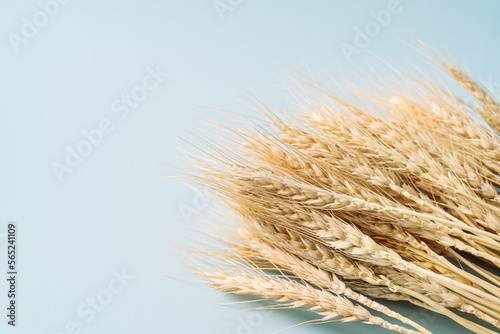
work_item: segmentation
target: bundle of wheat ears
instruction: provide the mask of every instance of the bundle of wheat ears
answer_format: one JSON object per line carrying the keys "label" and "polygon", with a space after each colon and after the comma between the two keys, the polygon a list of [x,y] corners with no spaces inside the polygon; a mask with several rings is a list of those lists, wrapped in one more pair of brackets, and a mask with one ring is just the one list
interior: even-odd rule
{"label": "bundle of wheat ears", "polygon": [[219,247],[194,252],[204,259],[192,268],[202,279],[218,289],[237,294],[255,295],[271,301],[270,307],[307,309],[317,314],[315,322],[357,321],[404,333],[431,333],[428,329],[381,304],[382,300],[405,301],[443,315],[475,333],[497,333],[500,326],[500,278],[497,270],[500,265],[500,195],[496,187],[500,187],[500,106],[486,91],[454,65],[440,60],[442,67],[475,99],[462,99],[454,95],[441,83],[408,75],[390,90],[379,86],[374,89],[340,94],[301,74],[293,75],[300,88],[301,110],[288,116],[271,111],[258,101],[253,104],[264,116],[266,124],[238,125],[237,129],[225,128],[225,140],[217,144],[207,141],[212,153],[192,156],[188,160],[193,167],[186,176],[194,184],[209,188],[217,193],[232,225],[214,230],[213,236]]}

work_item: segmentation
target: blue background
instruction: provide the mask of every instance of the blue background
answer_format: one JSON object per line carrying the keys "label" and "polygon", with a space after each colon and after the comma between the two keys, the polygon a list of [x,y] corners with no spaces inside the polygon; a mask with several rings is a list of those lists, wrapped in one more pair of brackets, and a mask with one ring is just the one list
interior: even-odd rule
{"label": "blue background", "polygon": [[[375,19],[370,12],[387,9],[390,1],[222,1],[231,9],[219,15],[212,0],[161,1],[157,0],[70,1],[53,8],[45,23],[40,3],[34,0],[0,1],[0,109],[2,170],[0,179],[0,268],[6,268],[6,226],[11,220],[18,224],[19,266],[18,327],[6,326],[5,311],[0,312],[1,333],[71,333],[75,327],[82,333],[269,333],[313,318],[303,311],[265,313],[260,311],[227,313],[252,307],[244,304],[222,305],[246,299],[223,295],[194,280],[192,275],[173,263],[172,258],[186,258],[167,241],[184,242],[201,237],[194,230],[211,210],[202,197],[183,183],[160,178],[177,172],[170,166],[177,161],[178,147],[185,146],[178,136],[195,141],[185,128],[201,134],[212,131],[202,120],[227,122],[224,114],[204,108],[211,107],[254,115],[253,111],[239,102],[239,92],[247,90],[280,109],[292,107],[294,100],[284,84],[288,66],[313,73],[318,80],[327,80],[328,76],[353,80],[373,66],[381,73],[391,73],[378,56],[396,68],[417,73],[413,64],[426,71],[435,69],[405,43],[416,44],[415,36],[444,53],[499,93],[500,89],[500,1],[400,1],[401,11],[369,41],[367,46],[349,62],[341,51],[341,43],[354,44],[355,28],[363,29]],[[104,118],[111,120],[113,128],[72,171],[64,174],[61,182],[54,171],[54,162],[64,164],[68,148],[75,149],[85,138],[82,131],[96,129]],[[148,68],[170,73],[122,120],[115,111],[125,94],[140,93]],[[387,304],[435,332],[466,333],[444,317],[417,311],[407,304]],[[385,333],[385,329],[359,324],[333,324],[292,328],[286,333]],[[107,302],[93,317],[81,314],[93,297]],[[110,293],[110,285],[119,286],[113,276],[124,270],[130,278],[118,293]],[[0,280],[0,305],[7,305],[5,279]],[[36,33],[23,26],[35,19],[40,23]]]}

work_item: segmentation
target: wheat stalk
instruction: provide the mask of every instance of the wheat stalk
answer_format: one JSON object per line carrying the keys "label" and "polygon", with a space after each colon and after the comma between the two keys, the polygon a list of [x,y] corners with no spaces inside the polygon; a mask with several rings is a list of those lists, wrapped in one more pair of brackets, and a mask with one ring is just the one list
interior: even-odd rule
{"label": "wheat stalk", "polygon": [[[187,180],[215,191],[220,195],[222,205],[236,216],[237,233],[224,234],[223,241],[230,246],[221,253],[201,252],[206,256],[230,261],[227,267],[197,273],[219,289],[236,293],[260,295],[290,308],[306,308],[323,316],[322,320],[362,321],[404,333],[417,333],[369,314],[365,306],[411,326],[422,333],[430,333],[427,329],[370,298],[403,300],[444,315],[474,332],[488,334],[493,331],[451,312],[449,308],[472,314],[481,322],[500,328],[500,278],[493,270],[462,255],[458,250],[500,268],[500,195],[495,187],[500,186],[500,139],[489,129],[481,125],[467,113],[467,108],[473,108],[495,132],[500,133],[500,107],[493,97],[455,66],[439,62],[479,102],[478,106],[468,105],[438,84],[412,76],[395,90],[386,90],[389,97],[363,90],[356,92],[357,105],[352,104],[332,90],[300,74],[294,75],[298,83],[312,90],[312,94],[304,93],[303,115],[279,117],[257,101],[253,105],[263,113],[273,130],[262,128],[224,129],[228,136],[221,145],[203,139],[213,153],[206,158],[191,157],[187,161],[192,168]],[[280,271],[279,277],[266,273],[263,269]],[[401,88],[407,84],[413,90],[409,94]],[[296,277],[301,283],[286,278]]]}
{"label": "wheat stalk", "polygon": [[495,101],[491,95],[486,92],[483,88],[478,85],[475,81],[454,65],[447,65],[442,63],[443,68],[455,78],[460,85],[471,93],[481,105],[475,109],[486,122],[495,130],[500,134],[500,105]]}
{"label": "wheat stalk", "polygon": [[267,299],[271,299],[283,303],[289,308],[304,308],[314,312],[322,316],[321,320],[326,321],[336,319],[346,322],[359,321],[368,324],[377,325],[393,331],[408,334],[416,334],[421,332],[412,330],[396,325],[390,323],[381,318],[371,315],[367,310],[360,306],[355,305],[346,298],[333,295],[323,290],[316,289],[305,283],[299,283],[289,280],[272,278],[267,275],[251,274],[253,275],[241,274],[231,275],[223,271],[217,272],[200,272],[199,275],[207,279],[209,283],[224,291],[229,291],[238,294],[244,294],[259,295]]}
{"label": "wheat stalk", "polygon": [[250,240],[247,244],[253,253],[247,255],[251,257],[259,256],[282,269],[288,271],[298,277],[308,277],[308,281],[321,288],[329,289],[327,290],[338,295],[343,295],[366,306],[396,319],[417,329],[423,333],[429,333],[429,331],[411,320],[368,298],[352,290],[341,280],[334,273],[323,270],[289,253],[278,248],[273,247],[266,243],[255,239],[250,239],[252,235],[245,235]]}

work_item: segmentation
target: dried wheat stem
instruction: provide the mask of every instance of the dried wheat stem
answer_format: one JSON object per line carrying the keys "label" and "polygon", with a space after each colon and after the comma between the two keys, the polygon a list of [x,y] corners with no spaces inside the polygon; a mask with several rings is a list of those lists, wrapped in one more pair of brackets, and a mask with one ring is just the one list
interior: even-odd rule
{"label": "dried wheat stem", "polygon": [[[392,286],[395,285],[386,279],[378,279],[373,276],[369,281],[379,285]],[[435,290],[437,286],[426,285],[428,286],[422,285],[422,294],[414,290],[413,296],[416,297],[421,295],[426,292]],[[315,249],[319,245],[314,246],[313,244],[304,244],[304,246],[298,246],[300,245],[295,246],[296,248],[303,249],[303,248],[308,249]],[[458,302],[458,304],[449,306],[456,307],[460,307],[463,309],[470,308],[470,306],[464,305],[463,302]],[[306,240],[297,235],[291,238],[292,240],[296,240],[296,242],[303,242]],[[365,269],[364,274],[363,274],[357,276],[362,279],[367,276],[365,274],[372,272]],[[418,281],[411,283],[410,285],[415,287],[421,285]],[[324,269],[328,271],[336,267],[327,267]],[[409,284],[405,278],[402,283],[405,285]],[[435,298],[441,298],[439,293],[434,295]],[[358,262],[358,268],[364,268]],[[480,313],[475,314],[482,318]],[[289,230],[287,234],[293,235]],[[392,267],[390,267],[382,267],[388,269]],[[441,301],[446,302],[446,298]],[[260,229],[264,226],[259,225]],[[282,231],[286,231],[284,228]],[[321,263],[319,267],[322,267]],[[453,295],[449,295],[450,297]],[[427,299],[422,299],[425,300]]]}
{"label": "dried wheat stem", "polygon": [[465,258],[456,252],[451,249],[447,250],[457,259],[465,264],[478,273],[498,286],[500,286],[500,277],[497,276],[483,269]]}
{"label": "dried wheat stem", "polygon": [[421,294],[415,292],[409,289],[399,286],[392,286],[392,289],[397,292],[401,292],[411,296],[418,299],[422,301],[428,305],[433,309],[446,316],[465,327],[477,333],[487,333],[491,334],[496,333],[484,327],[469,321],[455,314],[439,304],[435,302],[431,299]]}
{"label": "dried wheat stem", "polygon": [[469,299],[459,296],[447,289],[435,283],[424,280],[417,279],[413,276],[406,273],[399,272],[389,267],[379,267],[375,269],[377,273],[387,277],[392,284],[409,288],[415,292],[430,298],[444,307],[450,307],[455,308],[461,311],[473,314],[480,319],[488,322],[496,326],[499,318],[491,318],[495,316],[494,311],[486,312],[492,316],[488,316],[481,311],[484,310],[489,310],[481,305],[481,309],[472,306]]}
{"label": "dried wheat stem", "polygon": [[[330,139],[335,140],[341,139],[350,146],[359,149],[361,154],[369,154],[372,158],[376,157],[379,161],[383,159],[398,168],[429,182],[435,186],[437,186],[447,192],[454,194],[460,195],[476,203],[496,212],[500,212],[500,208],[489,204],[482,200],[465,192],[457,187],[453,187],[437,178],[424,171],[416,164],[406,158],[400,153],[382,146],[366,134],[361,134],[356,128],[349,128],[345,125],[336,123],[331,119],[327,119],[322,116],[316,114],[308,119],[321,128],[334,133],[335,137],[332,137],[330,132]],[[335,134],[337,131],[342,135]]]}
{"label": "dried wheat stem", "polygon": [[[453,272],[467,280],[485,289],[494,294],[498,297],[500,297],[500,289],[492,284],[486,281],[482,280],[478,280],[477,276],[473,275],[462,269],[458,268],[447,260],[444,256],[437,255],[437,253],[434,257],[428,256],[426,257],[425,254],[420,254],[420,255],[427,258],[431,262],[436,258],[438,259],[438,263]],[[480,274],[485,271],[481,269],[477,266],[473,266],[470,268],[474,270]],[[417,253],[422,251],[417,250],[413,250],[413,252]],[[459,280],[461,277],[454,277],[454,279]],[[448,248],[447,248],[455,254],[457,254]]]}
{"label": "dried wheat stem", "polygon": [[468,296],[475,295],[483,297],[478,301],[489,307],[494,308],[498,307],[500,299],[495,297],[475,288],[444,276],[422,268],[412,263],[405,261],[396,253],[392,250],[377,244],[370,238],[362,233],[353,226],[343,223],[337,219],[330,219],[328,223],[335,223],[335,229],[332,229],[332,224],[329,225],[330,229],[328,234],[320,234],[319,237],[327,241],[329,246],[339,250],[353,258],[382,266],[387,266],[392,265],[398,269],[416,273],[447,286],[449,289]]}
{"label": "dried wheat stem", "polygon": [[441,223],[452,228],[458,228],[454,231],[459,233],[459,229],[463,229],[478,235],[486,236],[500,241],[500,235],[496,235],[488,232],[467,226],[463,223],[459,224],[449,220],[407,209],[389,206],[385,206],[350,196],[342,194],[324,190],[320,188],[304,184],[299,184],[293,181],[265,176],[257,174],[250,178],[240,177],[240,180],[254,182],[264,189],[272,190],[276,190],[278,195],[285,196],[291,196],[290,199],[296,201],[304,202],[304,204],[328,210],[367,210],[376,211],[400,218],[407,216],[411,216],[425,219]]}
{"label": "dried wheat stem", "polygon": [[339,295],[343,295],[375,310],[385,314],[413,327],[423,333],[430,333],[427,329],[394,311],[360,294],[353,291],[349,288],[334,274],[323,270],[300,259],[295,256],[262,242],[252,240],[247,243],[253,248],[255,252],[259,253],[272,263],[288,270],[298,277],[307,280],[321,288],[327,288],[332,292]]}
{"label": "dried wheat stem", "polygon": [[462,71],[453,65],[448,65],[441,63],[444,69],[454,77],[460,85],[471,93],[482,105],[476,109],[483,119],[494,129],[500,134],[500,105],[483,89],[473,80]]}
{"label": "dried wheat stem", "polygon": [[415,334],[420,333],[390,323],[381,318],[373,316],[365,309],[359,306],[354,305],[347,298],[335,296],[323,290],[316,289],[306,284],[283,279],[278,279],[262,275],[258,276],[245,274],[231,275],[223,271],[210,273],[208,272],[200,272],[201,276],[209,280],[211,284],[222,290],[240,294],[260,295],[264,298],[278,301],[283,303],[290,308],[304,308],[323,316],[321,320],[325,321],[335,319],[347,322],[354,321],[362,321],[365,323],[378,325],[390,330],[408,334]]}
{"label": "dried wheat stem", "polygon": [[[203,142],[217,152],[206,159],[191,159],[199,175],[189,176],[195,183],[205,185],[219,192],[223,203],[238,216],[239,236],[227,236],[229,248],[219,254],[220,260],[233,261],[239,272],[217,269],[215,273],[199,273],[222,290],[262,295],[266,298],[281,301],[291,308],[307,308],[323,316],[323,320],[363,321],[406,333],[414,332],[374,317],[358,303],[400,320],[427,334],[426,329],[366,296],[404,300],[446,316],[476,333],[489,334],[494,332],[447,310],[451,308],[468,313],[500,329],[500,278],[486,267],[464,258],[456,249],[500,267],[500,195],[494,186],[500,186],[500,139],[468,114],[467,107],[474,108],[500,135],[500,106],[487,92],[455,66],[441,63],[444,68],[479,101],[479,106],[470,106],[437,84],[413,77],[406,83],[415,90],[407,94],[402,87],[388,92],[392,98],[363,91],[355,97],[359,107],[350,103],[322,85],[303,78],[298,80],[324,93],[326,97],[303,95],[310,101],[303,109],[310,115],[296,117],[276,116],[258,101],[256,107],[262,110],[277,133],[260,128],[229,131],[245,143],[241,145],[228,138],[237,148]],[[269,269],[277,269],[282,274],[281,278],[263,273]],[[462,269],[462,265],[468,265],[480,278]],[[290,280],[286,275],[302,279],[302,283]]]}
{"label": "dried wheat stem", "polygon": [[482,305],[477,303],[473,300],[467,298],[463,298],[468,304],[468,305],[459,309],[463,312],[473,314],[480,319],[491,324],[496,327],[500,329],[500,312],[486,308]]}
{"label": "dried wheat stem", "polygon": [[477,300],[482,304],[491,308],[494,309],[498,308],[500,304],[500,299],[476,288],[470,286],[433,272],[419,267],[411,263],[407,262],[401,267],[408,271],[422,275],[443,285],[454,291],[459,291],[460,293],[473,299],[479,297],[483,298],[485,300]]}
{"label": "dried wheat stem", "polygon": [[352,257],[360,260],[383,266],[392,265],[401,270],[405,270],[419,274],[441,283],[452,290],[458,290],[464,293],[463,290],[481,297],[492,302],[480,301],[494,308],[500,306],[500,299],[470,286],[433,272],[422,268],[404,260],[396,253],[391,249],[382,246],[373,241],[370,237],[366,236],[353,226],[343,223],[338,219],[330,219],[328,223],[335,223],[336,230],[332,230],[332,225],[330,225],[330,231],[329,235],[323,234],[319,236],[326,240],[333,240],[327,243],[333,248],[338,249]]}

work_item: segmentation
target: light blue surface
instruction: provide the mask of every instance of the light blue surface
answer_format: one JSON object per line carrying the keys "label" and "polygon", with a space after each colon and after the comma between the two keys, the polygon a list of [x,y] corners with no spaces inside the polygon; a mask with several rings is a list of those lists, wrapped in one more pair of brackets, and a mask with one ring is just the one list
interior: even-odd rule
{"label": "light blue surface", "polygon": [[[301,311],[265,313],[225,313],[249,307],[245,305],[224,306],[220,304],[244,300],[238,297],[222,296],[196,281],[163,276],[193,277],[181,269],[161,259],[185,258],[162,240],[182,242],[199,237],[191,228],[210,210],[195,192],[181,183],[158,178],[176,171],[163,163],[173,164],[181,137],[192,138],[183,128],[211,131],[199,118],[223,122],[224,115],[200,107],[213,107],[251,114],[255,113],[238,102],[238,90],[249,90],[276,107],[292,107],[293,100],[281,82],[289,66],[310,71],[322,81],[328,72],[348,79],[378,63],[366,52],[354,53],[349,63],[341,50],[342,43],[355,44],[355,29],[366,29],[375,19],[371,11],[388,10],[390,1],[220,1],[232,10],[217,13],[213,0],[199,1],[76,1],[48,8],[54,16],[44,16],[36,0],[0,1],[1,93],[0,108],[2,171],[0,175],[0,233],[5,233],[9,220],[18,223],[19,263],[18,327],[6,326],[5,311],[1,311],[0,333],[77,333],[130,333],[269,333],[313,318]],[[414,43],[415,36],[444,52],[494,89],[500,92],[500,1],[415,1],[402,0],[392,16],[374,30],[366,49],[398,68],[414,71],[410,62],[429,68],[404,42]],[[466,333],[445,318],[417,312],[410,306],[389,304],[437,333]],[[332,323],[328,325],[295,327],[285,333],[385,333],[383,329],[357,324]],[[54,162],[64,164],[68,150],[79,149],[93,152],[79,161],[74,157],[72,171],[63,174],[61,183],[54,171]],[[6,242],[0,238],[0,278],[6,270]],[[5,309],[7,285],[3,278],[0,283],[1,309]],[[124,94],[133,94],[140,103],[127,108]],[[98,129],[89,148],[83,131]],[[181,217],[181,208],[193,210],[189,220]],[[107,305],[90,308],[93,298]],[[33,30],[33,14],[41,28]],[[159,71],[155,79],[147,73]]]}

